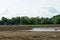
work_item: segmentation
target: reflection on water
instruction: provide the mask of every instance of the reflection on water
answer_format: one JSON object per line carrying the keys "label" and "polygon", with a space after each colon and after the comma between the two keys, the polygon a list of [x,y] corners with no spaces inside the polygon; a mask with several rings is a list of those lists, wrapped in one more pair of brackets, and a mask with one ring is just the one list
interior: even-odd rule
{"label": "reflection on water", "polygon": [[53,28],[34,28],[31,30],[25,30],[28,31],[60,31],[59,29]]}

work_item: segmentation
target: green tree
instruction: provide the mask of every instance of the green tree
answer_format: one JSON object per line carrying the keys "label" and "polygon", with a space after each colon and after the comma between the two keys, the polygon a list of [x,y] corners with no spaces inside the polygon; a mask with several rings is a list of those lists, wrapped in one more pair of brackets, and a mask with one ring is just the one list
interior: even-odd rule
{"label": "green tree", "polygon": [[16,17],[15,22],[16,25],[19,25],[21,20],[20,17]]}
{"label": "green tree", "polygon": [[50,21],[49,23],[50,19],[48,18],[43,18],[42,16],[41,20],[41,24],[50,24]]}
{"label": "green tree", "polygon": [[35,25],[40,24],[40,18],[39,17],[35,17],[34,22]]}
{"label": "green tree", "polygon": [[8,20],[8,19],[4,17],[2,17],[2,23],[3,25],[7,25],[8,23],[7,24]]}
{"label": "green tree", "polygon": [[60,24],[60,15],[55,15],[57,16],[53,16],[51,22],[52,20],[53,24]]}
{"label": "green tree", "polygon": [[29,17],[25,16],[26,17],[21,17],[20,25],[21,24],[27,24],[28,26],[29,22],[30,24]]}

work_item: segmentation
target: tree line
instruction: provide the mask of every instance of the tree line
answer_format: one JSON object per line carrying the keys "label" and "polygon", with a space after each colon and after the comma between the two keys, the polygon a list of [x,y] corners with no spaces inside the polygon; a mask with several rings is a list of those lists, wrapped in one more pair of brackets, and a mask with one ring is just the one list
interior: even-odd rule
{"label": "tree line", "polygon": [[4,17],[2,17],[0,21],[0,25],[34,25],[47,24],[60,24],[60,15],[55,15],[57,16],[53,16],[52,18],[46,18],[40,17],[42,18],[36,17],[30,17],[30,18],[26,16],[22,17],[12,17],[11,19]]}

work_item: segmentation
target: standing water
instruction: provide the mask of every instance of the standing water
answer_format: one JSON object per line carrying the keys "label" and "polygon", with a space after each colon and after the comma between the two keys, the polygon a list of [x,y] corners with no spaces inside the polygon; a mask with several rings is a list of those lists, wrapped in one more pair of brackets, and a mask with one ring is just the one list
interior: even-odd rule
{"label": "standing water", "polygon": [[60,31],[58,28],[34,28],[31,30],[25,30],[28,31]]}

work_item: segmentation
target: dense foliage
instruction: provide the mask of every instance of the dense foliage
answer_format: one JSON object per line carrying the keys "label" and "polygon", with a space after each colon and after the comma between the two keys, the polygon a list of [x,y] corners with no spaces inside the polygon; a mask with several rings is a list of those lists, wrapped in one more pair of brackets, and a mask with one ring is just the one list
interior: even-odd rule
{"label": "dense foliage", "polygon": [[2,18],[0,21],[0,25],[33,25],[46,24],[60,24],[60,15],[55,15],[57,16],[53,16],[52,18],[46,18],[40,17],[42,18],[36,17],[30,17],[30,18],[26,16],[22,17],[14,17],[10,19],[3,17]]}

